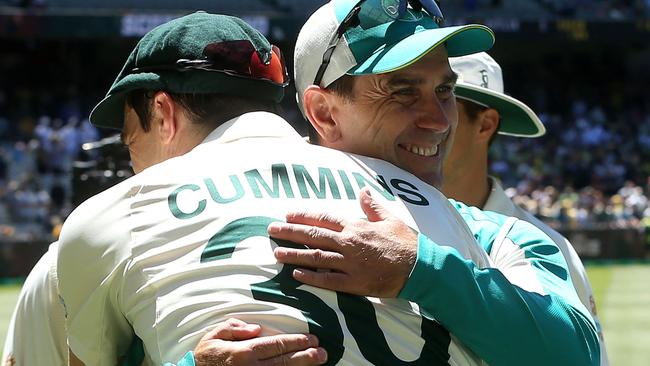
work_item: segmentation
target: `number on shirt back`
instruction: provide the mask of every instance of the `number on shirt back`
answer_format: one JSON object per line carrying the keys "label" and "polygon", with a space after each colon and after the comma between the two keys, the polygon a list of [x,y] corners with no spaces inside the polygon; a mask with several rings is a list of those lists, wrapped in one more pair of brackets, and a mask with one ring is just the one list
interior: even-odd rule
{"label": "number on shirt back", "polygon": [[[364,357],[371,363],[377,365],[448,365],[448,348],[450,341],[449,333],[436,322],[422,317],[421,337],[425,340],[419,359],[409,362],[401,360],[393,354],[379,325],[372,303],[366,298],[337,292],[338,307],[343,314],[348,328]],[[267,281],[250,285],[253,297],[257,300],[283,304],[300,310],[308,321],[309,332],[319,337],[320,345],[328,351],[328,365],[335,365],[344,355],[344,335],[335,310],[314,294],[299,288],[302,284],[294,279],[291,275],[296,266],[284,264],[282,270],[275,276]],[[247,217],[232,221],[210,239],[201,256],[201,262],[215,261],[230,258],[238,244],[251,237],[268,237],[267,228],[269,224],[280,220],[268,217]],[[301,248],[306,247],[285,240],[273,239],[280,247]]]}

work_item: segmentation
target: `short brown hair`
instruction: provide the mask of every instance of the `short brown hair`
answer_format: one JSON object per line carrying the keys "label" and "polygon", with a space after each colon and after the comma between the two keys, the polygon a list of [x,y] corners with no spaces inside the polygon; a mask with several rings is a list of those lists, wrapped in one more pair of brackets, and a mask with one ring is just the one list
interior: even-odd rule
{"label": "short brown hair", "polygon": [[[278,106],[275,102],[227,95],[223,94],[205,94],[201,93],[193,94],[188,94],[168,93],[173,100],[185,109],[185,113],[191,122],[199,124],[215,124],[215,128],[227,121],[248,112],[261,111],[265,111],[278,114]],[[152,101],[154,91],[140,89],[130,92],[127,96],[126,103],[134,109],[140,120],[141,126],[146,133],[150,128]]]}
{"label": "short brown hair", "polygon": [[[348,101],[353,99],[354,95],[353,91],[355,79],[354,76],[348,75],[344,75],[333,82],[324,89],[332,92]],[[309,138],[312,143],[316,143],[319,141],[320,137],[317,132],[308,120],[307,126],[308,128]]]}
{"label": "short brown hair", "polygon": [[482,112],[489,108],[471,101],[460,98],[457,98],[457,102],[463,105],[465,111],[471,121],[475,121],[478,117],[481,112]]}
{"label": "short brown hair", "polygon": [[[460,98],[457,98],[457,103],[461,103],[464,106],[465,112],[472,123],[477,119],[480,113],[490,108],[474,102]],[[487,146],[490,146],[494,140],[496,138],[499,126],[496,127],[495,133],[491,136]],[[502,122],[499,118],[499,124]]]}
{"label": "short brown hair", "polygon": [[353,90],[355,81],[355,77],[350,75],[344,75],[336,80],[326,87],[327,90],[331,91],[340,96],[349,99],[353,99]]}

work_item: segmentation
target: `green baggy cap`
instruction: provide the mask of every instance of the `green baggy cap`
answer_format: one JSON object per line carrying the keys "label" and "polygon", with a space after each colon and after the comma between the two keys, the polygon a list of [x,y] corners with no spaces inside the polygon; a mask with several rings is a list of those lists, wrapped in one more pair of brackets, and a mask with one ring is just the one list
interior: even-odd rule
{"label": "green baggy cap", "polygon": [[[173,68],[178,60],[205,60],[204,49],[208,45],[226,41],[249,41],[256,50],[265,53],[271,52],[271,46],[264,36],[241,19],[231,16],[210,14],[205,12],[196,12],[161,25],[148,32],[137,44],[103,100],[98,103],[90,114],[90,121],[96,126],[122,130],[126,96],[129,92],[140,89],[155,91],[160,90],[176,93],[220,93],[231,96],[235,96],[279,102],[284,94],[284,85],[270,82],[266,80],[249,78],[212,70],[194,69],[180,71]],[[158,67],[168,65],[168,69]]]}

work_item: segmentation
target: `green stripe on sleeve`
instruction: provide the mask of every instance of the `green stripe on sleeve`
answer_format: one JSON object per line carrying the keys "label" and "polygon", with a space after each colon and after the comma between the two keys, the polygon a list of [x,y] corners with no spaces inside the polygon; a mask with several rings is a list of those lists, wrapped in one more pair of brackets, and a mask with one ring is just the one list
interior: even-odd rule
{"label": "green stripe on sleeve", "polygon": [[554,294],[544,295],[525,291],[509,282],[499,270],[493,268],[479,269],[472,262],[461,257],[455,249],[438,245],[420,233],[418,240],[418,254],[416,264],[411,276],[398,296],[419,304],[423,314],[438,321],[467,346],[491,365],[598,365],[600,356],[596,331],[590,319],[560,296]]}

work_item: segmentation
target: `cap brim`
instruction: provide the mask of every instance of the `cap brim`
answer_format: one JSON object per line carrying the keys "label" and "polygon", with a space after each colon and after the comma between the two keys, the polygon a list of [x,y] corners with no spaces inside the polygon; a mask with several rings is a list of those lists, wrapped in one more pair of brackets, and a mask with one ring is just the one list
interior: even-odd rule
{"label": "cap brim", "polygon": [[499,134],[522,137],[538,137],[544,135],[546,130],[540,119],[537,116],[529,107],[522,102],[505,94],[500,93],[478,86],[459,82],[456,86],[456,94],[457,98],[463,99],[496,109],[500,113],[501,120],[498,132]]}
{"label": "cap brim", "polygon": [[98,127],[100,127],[121,130],[123,126],[124,106],[127,92],[108,95],[95,106],[91,112],[89,118],[92,124]]}
{"label": "cap brim", "polygon": [[456,57],[489,50],[494,44],[494,33],[486,26],[475,24],[468,25],[422,30],[394,43],[391,42],[390,35],[386,34],[386,46],[377,50],[363,62],[350,70],[347,74],[354,75],[375,74],[391,72],[408,66],[416,62],[432,50],[445,43],[449,57]]}
{"label": "cap brim", "polygon": [[114,84],[108,94],[92,110],[89,118],[92,124],[99,127],[122,130],[124,121],[124,109],[127,94],[131,91],[139,89],[152,90],[160,90],[165,89],[165,84],[160,80],[160,76],[154,73],[146,73],[131,74],[124,77],[118,82]]}
{"label": "cap brim", "polygon": [[152,72],[147,72],[128,75],[113,86],[110,93],[94,107],[90,115],[90,120],[95,126],[121,130],[124,122],[124,112],[126,97],[129,92],[139,89],[153,91],[163,90],[170,93],[185,94],[221,94],[257,100],[271,101],[277,103],[281,101],[284,95],[285,84],[278,84],[267,80],[246,78],[216,71],[189,70],[181,73],[175,71],[167,73],[163,76]]}

